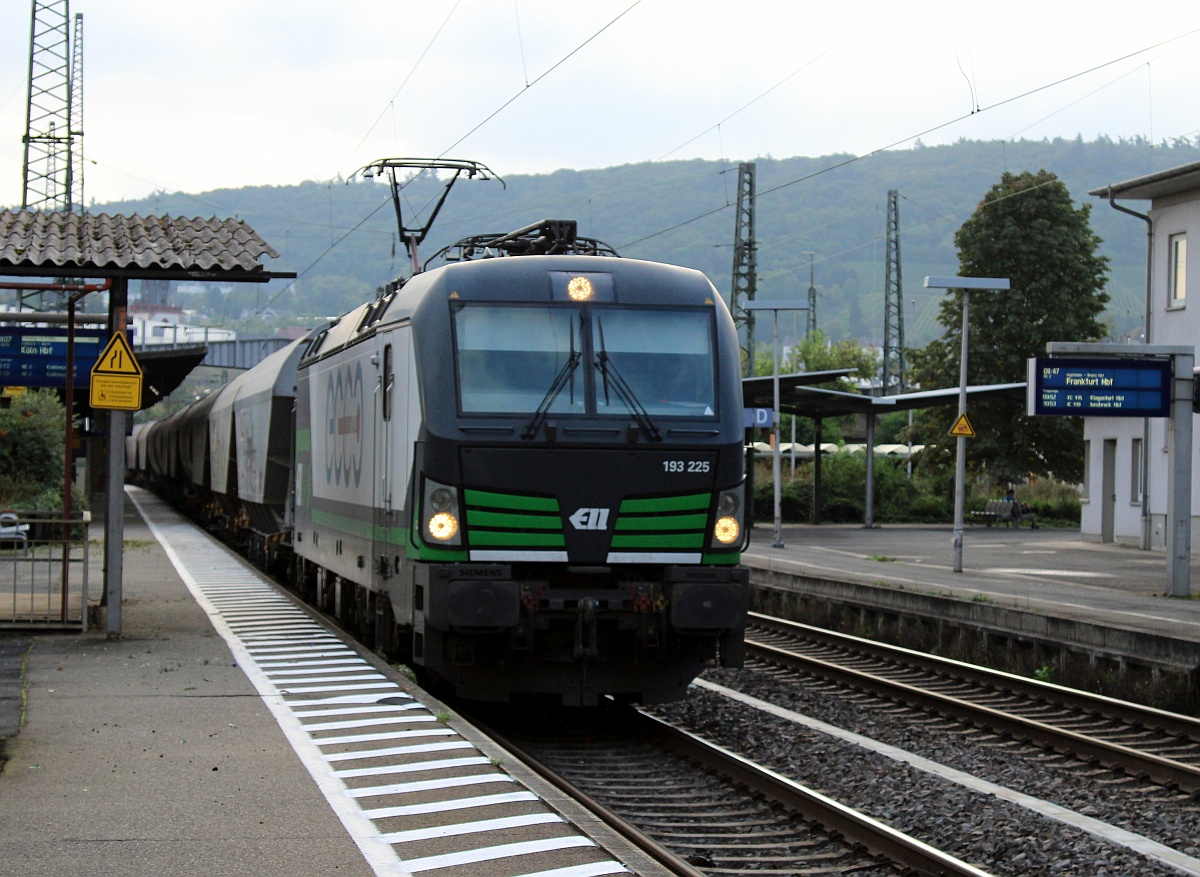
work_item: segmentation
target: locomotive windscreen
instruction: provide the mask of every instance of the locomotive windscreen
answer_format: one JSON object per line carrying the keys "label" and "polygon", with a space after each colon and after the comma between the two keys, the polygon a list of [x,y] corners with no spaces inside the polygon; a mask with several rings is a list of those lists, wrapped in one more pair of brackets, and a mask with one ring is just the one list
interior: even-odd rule
{"label": "locomotive windscreen", "polygon": [[712,308],[635,308],[587,305],[511,305],[463,303],[454,306],[454,328],[459,406],[463,414],[525,414],[543,410],[558,415],[626,415],[630,396],[651,416],[712,419],[716,416],[715,328]]}

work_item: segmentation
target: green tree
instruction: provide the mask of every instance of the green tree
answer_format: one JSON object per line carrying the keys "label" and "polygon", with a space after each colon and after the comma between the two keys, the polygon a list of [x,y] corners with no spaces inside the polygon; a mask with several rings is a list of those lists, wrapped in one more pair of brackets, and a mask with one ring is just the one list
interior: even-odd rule
{"label": "green tree", "polygon": [[[852,340],[830,342],[819,328],[794,347],[780,366],[781,374],[849,369],[854,370],[849,376],[819,385],[845,392],[858,392],[857,380],[870,380],[876,376],[880,363],[880,356],[874,349],[863,347]],[[823,426],[822,441],[836,441],[840,435],[853,426],[854,416],[828,419]],[[769,345],[764,349],[760,347],[756,359],[756,374],[763,376],[772,374],[771,350]],[[796,428],[797,442],[810,443],[815,439],[811,418],[798,418]],[[791,436],[791,417],[784,414],[782,421],[782,435]]]}
{"label": "green tree", "polygon": [[[1047,341],[1092,341],[1105,335],[1101,315],[1109,296],[1104,292],[1109,260],[1096,252],[1101,242],[1089,225],[1090,205],[1075,206],[1066,187],[1052,172],[1005,173],[955,235],[962,276],[1009,277],[1012,290],[1001,293],[974,293],[970,305],[968,380],[971,385],[1025,381],[1027,358],[1044,354]],[[1082,478],[1082,421],[1077,418],[1035,418],[1024,415],[1024,397],[982,400],[972,403],[968,413],[978,437],[970,440],[970,463],[997,481],[1022,480],[1025,474],[1053,475],[1071,482]],[[955,387],[959,382],[963,292],[955,292],[942,302],[938,321],[944,328],[943,336],[911,354],[912,374],[921,388]],[[944,410],[925,412],[916,425],[916,440],[939,446],[932,459],[947,460],[949,419]]]}
{"label": "green tree", "polygon": [[302,312],[327,316],[340,316],[358,306],[375,298],[375,290],[369,285],[351,277],[336,275],[318,275],[303,283],[297,296]]}
{"label": "green tree", "polygon": [[61,493],[63,473],[65,423],[63,406],[56,393],[49,390],[35,391],[15,396],[8,408],[0,409],[0,508],[28,508],[36,497],[57,484]]}

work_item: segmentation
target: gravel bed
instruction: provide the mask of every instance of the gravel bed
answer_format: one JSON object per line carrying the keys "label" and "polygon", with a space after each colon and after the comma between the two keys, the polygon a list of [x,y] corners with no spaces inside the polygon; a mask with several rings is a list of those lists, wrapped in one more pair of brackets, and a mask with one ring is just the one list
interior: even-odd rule
{"label": "gravel bed", "polygon": [[[991,796],[975,792],[829,736],[754,710],[710,692],[692,688],[686,701],[655,709],[665,717],[983,869],[998,875],[1051,875],[1061,877],[1156,877],[1180,872]],[[843,698],[835,697],[749,670],[707,672],[705,678],[747,694],[904,749],[971,774],[1143,834],[1190,855],[1197,855],[1200,819],[1189,798],[1164,799],[1141,791],[1117,790],[1056,766],[1033,749],[980,745],[979,736],[932,731],[931,727]]]}

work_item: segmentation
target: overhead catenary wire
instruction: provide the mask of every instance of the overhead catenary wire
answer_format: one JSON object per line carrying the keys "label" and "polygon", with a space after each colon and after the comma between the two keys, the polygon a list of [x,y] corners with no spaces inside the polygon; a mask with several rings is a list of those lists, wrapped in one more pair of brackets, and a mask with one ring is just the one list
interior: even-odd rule
{"label": "overhead catenary wire", "polygon": [[[612,26],[641,3],[643,0],[636,0],[630,5],[531,82],[527,82],[525,88],[512,97],[456,141],[440,153],[438,157],[444,157],[449,151],[469,137],[501,112],[527,90],[548,76]],[[304,276],[338,245],[357,230],[389,203],[391,199],[385,199],[356,225],[334,241],[306,267],[298,273],[296,278],[277,291],[265,304],[256,308],[251,317],[261,313],[283,293],[294,286],[295,282]],[[444,27],[450,16],[449,14],[430,42],[430,46]],[[414,174],[400,186],[402,190],[419,175]],[[393,101],[408,80],[407,76],[394,96]],[[243,325],[251,318],[247,317],[238,326]],[[457,2],[450,14],[457,8]],[[421,57],[428,51],[428,45]],[[332,221],[329,227],[332,234]],[[379,123],[377,119],[372,128]]]}
{"label": "overhead catenary wire", "polygon": [[[996,109],[1066,83],[1200,32],[1200,28],[1195,28],[1183,33],[1044,84],[934,125],[916,133],[903,137],[859,155],[855,155],[821,169],[756,193],[758,199],[857,162],[958,123],[975,115]],[[625,249],[686,226],[728,209],[726,204],[634,240],[618,245],[618,249]]]}
{"label": "overhead catenary wire", "polygon": [[443,157],[478,131],[534,86],[540,82],[623,18],[631,11],[641,4],[642,0],[636,0],[632,4],[617,15],[593,34],[555,63],[531,82],[527,82],[524,88],[517,92],[486,117],[442,151],[437,157]]}
{"label": "overhead catenary wire", "polygon": [[297,277],[290,280],[265,302],[261,307],[257,308],[254,313],[244,319],[233,327],[236,330],[247,324],[250,319],[265,310],[285,292],[293,287],[298,280],[310,271],[343,241],[376,215],[381,210],[391,204],[390,197],[383,201],[354,226],[348,230],[315,258],[301,271],[297,273]]}
{"label": "overhead catenary wire", "polygon": [[654,161],[661,161],[674,154],[701,137],[715,129],[720,137],[721,126],[781,87],[800,73],[819,61],[834,50],[835,46],[831,46],[816,56],[810,59],[774,84],[724,117],[720,120],[662,155]]}
{"label": "overhead catenary wire", "polygon": [[[405,76],[392,96],[351,153],[355,155],[371,135],[380,122],[389,111],[394,112],[394,104],[445,28],[461,3],[461,0],[456,1]],[[344,163],[335,176],[340,176],[345,168]]]}

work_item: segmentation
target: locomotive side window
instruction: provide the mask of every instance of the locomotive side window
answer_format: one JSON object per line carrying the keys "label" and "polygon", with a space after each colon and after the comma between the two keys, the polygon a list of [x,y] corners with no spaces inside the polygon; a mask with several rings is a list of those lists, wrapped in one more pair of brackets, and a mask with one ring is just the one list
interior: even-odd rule
{"label": "locomotive side window", "polygon": [[578,357],[583,342],[578,311],[572,308],[512,307],[473,304],[456,309],[454,323],[457,352],[458,382],[461,408],[464,413],[534,413],[559,374],[570,368],[562,389],[551,402],[548,410],[555,413],[584,413],[585,407],[581,371],[570,367],[571,360]]}
{"label": "locomotive side window", "polygon": [[[628,384],[634,395],[651,416],[682,417],[715,417],[715,392],[713,324],[711,312],[706,310],[675,311],[597,308],[592,316],[593,344],[596,356],[605,355],[613,370]],[[597,378],[597,414],[626,414],[626,405],[614,392],[605,393],[603,375]]]}

